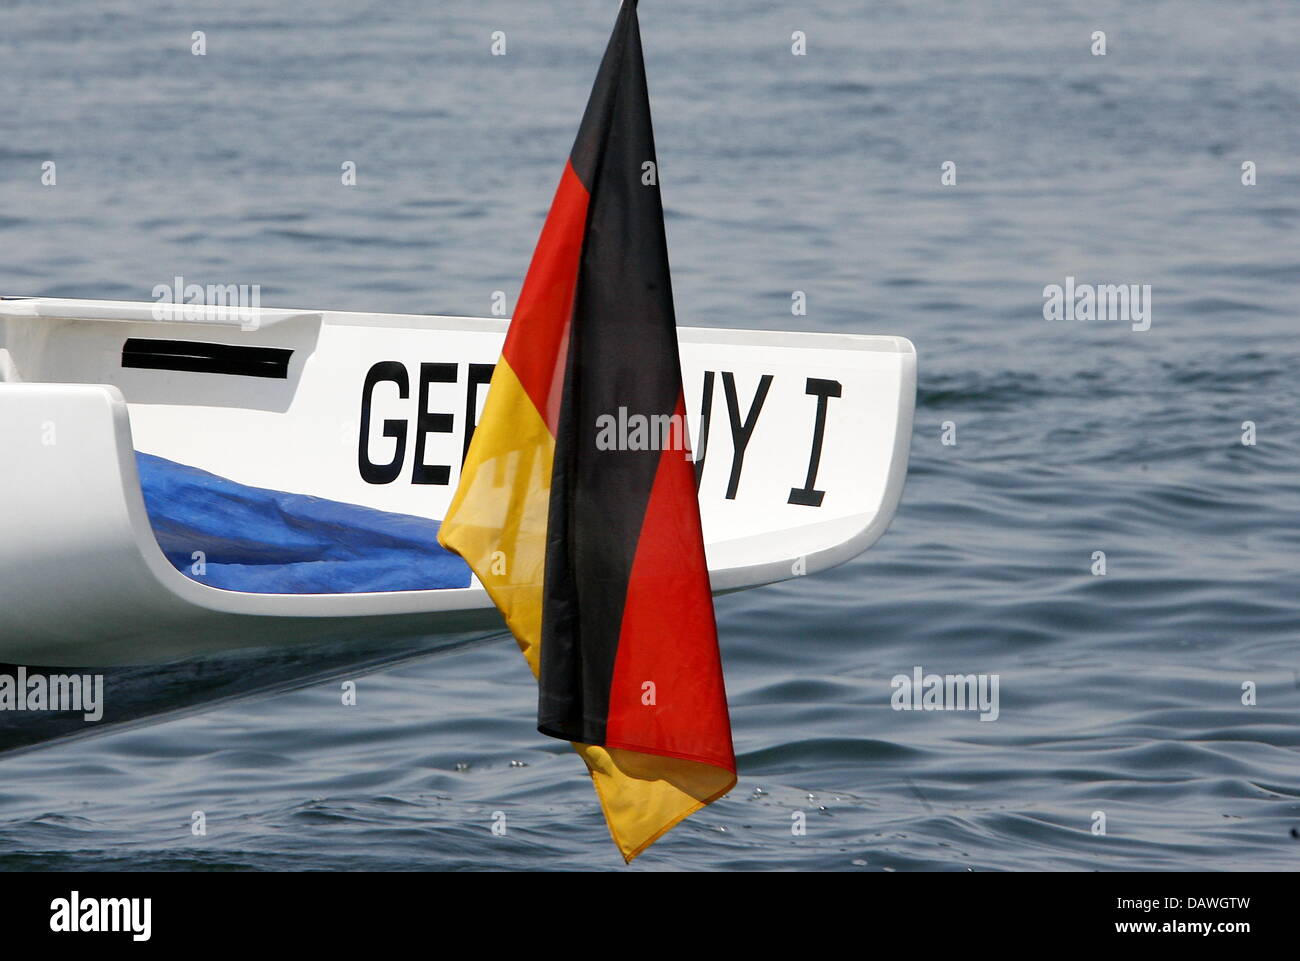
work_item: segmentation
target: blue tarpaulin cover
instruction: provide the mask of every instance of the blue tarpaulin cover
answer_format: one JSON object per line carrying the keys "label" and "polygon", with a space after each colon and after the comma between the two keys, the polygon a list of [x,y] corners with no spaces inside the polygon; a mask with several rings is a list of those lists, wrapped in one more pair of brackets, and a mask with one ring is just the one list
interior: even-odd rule
{"label": "blue tarpaulin cover", "polygon": [[[137,452],[137,463],[146,506],[157,541],[172,565],[195,581],[217,588],[250,593],[301,594],[382,592],[469,587],[470,570],[463,560],[437,544],[438,521],[308,496],[252,487],[156,456]],[[203,574],[196,573],[195,552],[202,552]]]}

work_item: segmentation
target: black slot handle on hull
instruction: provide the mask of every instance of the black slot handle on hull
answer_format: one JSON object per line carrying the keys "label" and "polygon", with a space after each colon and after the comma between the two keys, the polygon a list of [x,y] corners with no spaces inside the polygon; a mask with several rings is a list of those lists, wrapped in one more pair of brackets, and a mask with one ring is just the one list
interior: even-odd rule
{"label": "black slot handle on hull", "polygon": [[287,379],[291,349],[233,345],[191,341],[137,338],[128,338],[124,344],[122,354],[122,367],[208,373],[281,379]]}

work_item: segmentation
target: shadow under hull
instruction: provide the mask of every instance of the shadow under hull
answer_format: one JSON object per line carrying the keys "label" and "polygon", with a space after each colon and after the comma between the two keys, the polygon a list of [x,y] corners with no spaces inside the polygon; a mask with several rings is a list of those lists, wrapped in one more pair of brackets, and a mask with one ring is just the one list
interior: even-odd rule
{"label": "shadow under hull", "polygon": [[192,657],[159,664],[113,667],[74,668],[0,663],[0,679],[7,675],[15,685],[21,668],[26,677],[102,676],[102,717],[95,721],[85,720],[84,711],[61,710],[0,709],[0,758],[73,739],[96,736],[172,719],[238,701],[275,695],[345,677],[351,678],[413,660],[457,652],[476,645],[509,637],[508,631],[496,630],[400,641],[340,642],[278,649],[258,648]]}

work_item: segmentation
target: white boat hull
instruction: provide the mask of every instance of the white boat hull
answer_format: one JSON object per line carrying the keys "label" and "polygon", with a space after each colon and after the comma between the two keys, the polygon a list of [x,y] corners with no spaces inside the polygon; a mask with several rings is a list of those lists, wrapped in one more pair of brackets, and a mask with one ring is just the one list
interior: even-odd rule
{"label": "white boat hull", "polygon": [[[159,455],[245,484],[437,519],[443,516],[458,474],[467,424],[476,417],[507,326],[504,320],[302,311],[263,311],[254,318],[217,310],[193,320],[155,320],[156,304],[42,299],[0,299],[0,499],[0,662],[85,666],[158,662],[207,652],[363,637],[423,637],[493,629],[502,623],[482,588],[339,594],[258,594],[216,589],[177,571],[163,554],[152,532],[136,469],[135,451]],[[862,553],[882,534],[896,511],[906,472],[916,381],[915,352],[903,338],[682,328],[680,338],[691,435],[702,463],[699,493],[713,589],[722,593],[816,572]],[[182,370],[150,344],[190,343],[198,356],[177,363],[228,369]],[[254,349],[231,358],[212,346]],[[707,429],[700,409],[712,383]],[[258,348],[275,354],[261,371]],[[766,379],[762,405],[750,408]]]}

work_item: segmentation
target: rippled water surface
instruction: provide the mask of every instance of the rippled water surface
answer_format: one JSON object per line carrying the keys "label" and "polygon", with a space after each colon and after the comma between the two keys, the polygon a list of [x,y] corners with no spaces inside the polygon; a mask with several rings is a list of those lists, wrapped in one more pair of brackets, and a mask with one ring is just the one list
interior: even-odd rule
{"label": "rippled water surface", "polygon": [[[1020,869],[1276,869],[1300,867],[1300,475],[1300,101],[1300,5],[1259,0],[1073,4],[918,2],[693,3],[657,0],[641,9],[680,321],[688,324],[904,334],[917,345],[922,372],[908,486],[894,527],[868,554],[825,575],[718,599],[741,780],[735,792],[658,843],[635,868]],[[0,293],[144,300],[176,274],[201,283],[259,283],[268,305],[484,315],[497,288],[515,297],[614,16],[613,2],[327,2],[307,4],[15,1],[0,7]],[[500,639],[437,657],[346,651],[292,666],[311,683],[168,720],[0,757],[0,866],[11,868],[614,868],[620,864],[577,756],[534,731],[535,686],[512,642]],[[1001,716],[890,710],[891,676],[923,670],[1000,675]],[[1152,329],[1140,333],[1119,321],[1044,321],[1043,287],[1066,280],[1152,285]],[[357,707],[340,707],[339,678],[360,679]],[[229,664],[214,690],[247,695]],[[808,317],[790,316],[790,291],[807,292]],[[357,162],[358,187],[339,187],[343,161]],[[41,163],[56,160],[58,187],[40,186]],[[192,811],[208,812],[208,836],[190,835]],[[491,31],[506,31],[508,55],[489,55]],[[1092,31],[1107,31],[1108,55],[1089,55]],[[940,164],[957,163],[958,186],[940,187]],[[792,31],[807,33],[808,56],[790,55]],[[192,31],[206,31],[207,57],[190,55]],[[807,836],[791,836],[791,812],[807,812]],[[1241,185],[1242,162],[1257,164],[1258,185]],[[507,836],[488,832],[495,811],[506,812]],[[1241,444],[1243,421],[1255,422],[1258,444]],[[1091,574],[1094,551],[1106,552],[1107,575]],[[1257,705],[1242,706],[1242,683],[1257,686]],[[956,446],[941,444],[943,422],[956,425]],[[163,686],[150,710],[175,707]]]}

